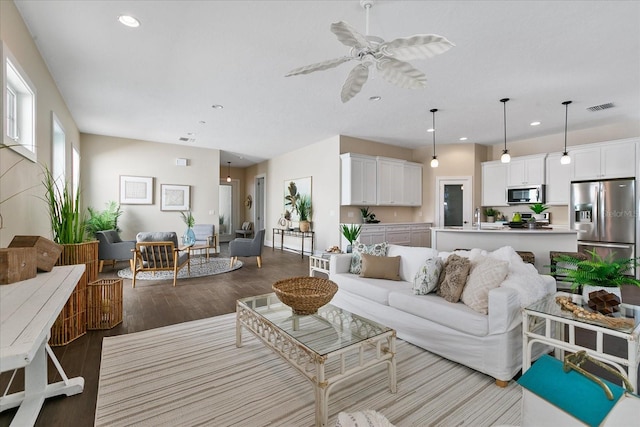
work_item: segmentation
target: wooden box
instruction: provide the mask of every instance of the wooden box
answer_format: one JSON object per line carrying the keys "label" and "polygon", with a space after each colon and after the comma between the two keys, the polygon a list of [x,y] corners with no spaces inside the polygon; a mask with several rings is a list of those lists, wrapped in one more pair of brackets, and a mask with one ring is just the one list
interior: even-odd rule
{"label": "wooden box", "polygon": [[62,246],[50,240],[40,236],[15,236],[9,245],[9,248],[19,248],[34,247],[37,252],[37,269],[40,271],[48,272],[52,270],[62,252]]}
{"label": "wooden box", "polygon": [[37,275],[36,258],[36,248],[4,248],[0,250],[0,284],[10,284],[16,282],[33,278]]}
{"label": "wooden box", "polygon": [[87,303],[88,307],[87,314],[87,328],[91,330],[100,329],[110,329],[122,322],[123,318],[123,279],[101,279],[88,284],[87,291]]}

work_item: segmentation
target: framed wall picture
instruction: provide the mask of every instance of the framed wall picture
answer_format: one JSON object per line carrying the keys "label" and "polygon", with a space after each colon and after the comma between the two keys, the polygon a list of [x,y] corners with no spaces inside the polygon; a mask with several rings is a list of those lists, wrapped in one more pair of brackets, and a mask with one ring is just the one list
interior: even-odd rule
{"label": "framed wall picture", "polygon": [[285,214],[289,212],[290,221],[297,222],[300,220],[297,204],[301,196],[307,196],[311,201],[311,177],[306,177],[302,178],[298,178],[285,180],[284,185],[284,206]]}
{"label": "framed wall picture", "polygon": [[154,177],[125,176],[121,175],[120,178],[120,195],[119,204],[153,204],[153,193],[154,195],[153,183]]}
{"label": "framed wall picture", "polygon": [[161,211],[185,211],[190,210],[190,185],[179,185],[161,184]]}

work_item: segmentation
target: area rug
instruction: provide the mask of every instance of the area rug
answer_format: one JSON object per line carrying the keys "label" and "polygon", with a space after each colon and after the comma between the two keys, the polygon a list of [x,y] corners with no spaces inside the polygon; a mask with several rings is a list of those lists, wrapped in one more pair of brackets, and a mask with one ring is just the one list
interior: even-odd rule
{"label": "area rug", "polygon": [[[199,258],[190,259],[190,276],[186,266],[181,269],[178,273],[178,279],[181,279],[214,275],[225,273],[241,268],[244,264],[240,261],[236,261],[233,267],[230,267],[230,258],[212,258],[207,261]],[[173,280],[173,272],[167,271],[159,271],[154,274],[150,272],[141,272],[136,275],[136,280]],[[132,270],[128,267],[118,271],[117,276],[128,279],[133,279]]]}
{"label": "area rug", "polygon": [[[315,424],[313,391],[310,383],[296,370],[247,332],[243,330],[243,348],[235,347],[235,313],[131,334],[104,338],[95,419],[95,426],[159,425],[260,426],[311,426]],[[397,394],[389,393],[386,368],[370,370],[334,387],[329,398],[329,426],[333,426],[340,411],[376,410],[383,414],[396,426],[464,426],[521,425],[521,387],[513,381],[505,388],[496,387],[492,378],[435,355],[399,339],[397,347]]]}

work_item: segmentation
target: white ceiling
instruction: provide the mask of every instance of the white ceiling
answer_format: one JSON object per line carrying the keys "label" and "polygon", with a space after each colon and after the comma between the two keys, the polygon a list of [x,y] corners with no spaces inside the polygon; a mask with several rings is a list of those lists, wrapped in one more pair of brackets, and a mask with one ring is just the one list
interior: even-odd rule
{"label": "white ceiling", "polygon": [[[414,90],[397,88],[378,77],[366,83],[361,93],[344,105],[340,99],[340,89],[354,63],[302,76],[283,77],[293,68],[346,55],[350,51],[328,30],[331,23],[343,20],[365,33],[365,13],[357,0],[325,1],[41,1],[15,0],[81,132],[177,144],[182,136],[196,139],[183,144],[222,150],[221,162],[243,167],[339,134],[408,147],[430,146],[431,108],[437,108],[437,143],[456,143],[463,136],[473,143],[486,144],[503,143],[503,110],[499,98],[511,97],[507,107],[508,141],[513,141],[564,131],[564,100],[574,100],[569,109],[569,129],[583,129],[640,119],[640,1],[377,1],[371,10],[370,33],[389,40],[422,32],[445,36],[457,46],[433,59],[410,61],[428,77],[427,89]],[[121,14],[131,14],[143,23],[137,30],[122,26],[116,19]],[[592,113],[585,108],[613,101],[615,108]],[[372,95],[383,96],[377,103],[367,100]],[[539,127],[528,126],[534,119],[543,122]],[[212,104],[222,104],[225,109],[213,110]]]}

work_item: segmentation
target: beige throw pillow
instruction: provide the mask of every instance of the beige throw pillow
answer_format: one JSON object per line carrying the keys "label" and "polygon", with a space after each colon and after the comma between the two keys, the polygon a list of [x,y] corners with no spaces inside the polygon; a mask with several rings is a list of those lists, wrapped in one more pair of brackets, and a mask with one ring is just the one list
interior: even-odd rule
{"label": "beige throw pillow", "polygon": [[441,274],[437,294],[449,302],[456,303],[459,301],[468,276],[471,265],[470,259],[453,254],[448,257],[442,273]]}
{"label": "beige throw pillow", "polygon": [[401,280],[399,273],[400,263],[400,256],[392,257],[368,255],[369,254],[361,254],[362,260],[362,265],[360,277],[392,280],[397,281]]}
{"label": "beige throw pillow", "polygon": [[491,289],[496,288],[503,282],[507,275],[509,270],[509,262],[489,257],[479,257],[472,265],[467,281],[462,293],[461,298],[463,303],[479,313],[488,314],[488,294]]}

